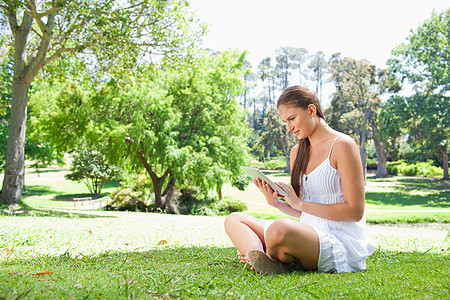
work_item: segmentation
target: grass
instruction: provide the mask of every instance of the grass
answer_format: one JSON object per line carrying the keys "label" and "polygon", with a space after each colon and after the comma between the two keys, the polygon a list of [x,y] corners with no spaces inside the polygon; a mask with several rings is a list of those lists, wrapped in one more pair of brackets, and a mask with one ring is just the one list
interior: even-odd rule
{"label": "grass", "polygon": [[297,271],[291,274],[259,276],[237,261],[235,248],[231,245],[222,228],[223,217],[198,217],[116,212],[91,212],[96,218],[52,216],[36,217],[0,216],[0,299],[28,298],[33,299],[167,299],[296,299],[300,298],[309,299],[379,299],[442,299],[447,297],[449,286],[449,241],[442,241],[378,237],[378,250],[367,260],[367,271],[359,273],[337,274]]}
{"label": "grass", "polygon": [[[378,252],[369,258],[367,271],[362,273],[340,274],[329,274],[298,271],[288,275],[259,276],[233,259],[235,252],[234,248],[194,247],[168,248],[138,252],[111,252],[93,256],[72,257],[66,253],[56,256],[45,256],[33,258],[29,260],[17,260],[2,265],[2,288],[0,288],[0,297],[8,299],[24,298],[37,299],[129,299],[133,298],[180,299],[343,299],[443,299],[448,296],[449,276],[448,256],[431,253]],[[46,270],[52,273],[45,275],[35,275]]]}
{"label": "grass", "polygon": [[[449,237],[436,239],[425,235],[417,236],[409,232],[413,225],[404,225],[405,235],[376,234],[377,249],[367,262],[367,271],[358,273],[337,274],[297,271],[291,274],[259,276],[237,261],[236,251],[223,230],[223,217],[181,216],[127,212],[85,211],[74,210],[69,198],[87,194],[84,185],[61,180],[61,172],[51,171],[40,174],[31,173],[27,178],[26,198],[19,213],[4,208],[4,215],[0,215],[0,299],[236,299],[448,299],[450,283],[450,252]],[[448,222],[448,212],[440,213],[433,210],[448,208],[449,184],[436,179],[421,179],[395,177],[386,179],[368,178],[368,206],[367,218],[375,222],[416,222]],[[270,218],[277,213],[263,205],[264,200],[251,185],[244,193],[226,186],[224,194],[249,201],[249,213],[259,217]],[[275,171],[269,175],[276,180],[287,182],[289,178],[282,172]],[[105,192],[114,189],[117,183],[111,182]],[[428,212],[413,212],[412,209],[431,210]],[[391,228],[398,230],[399,224]]]}

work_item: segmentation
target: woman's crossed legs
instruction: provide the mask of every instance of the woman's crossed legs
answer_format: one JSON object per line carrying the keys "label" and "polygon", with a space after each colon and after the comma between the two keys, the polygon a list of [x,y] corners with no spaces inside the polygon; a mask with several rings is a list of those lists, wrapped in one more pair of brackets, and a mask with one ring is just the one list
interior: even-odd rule
{"label": "woman's crossed legs", "polygon": [[240,262],[247,262],[247,253],[252,250],[256,250],[264,252],[271,258],[279,261],[283,263],[292,263],[297,259],[304,268],[308,270],[317,270],[317,265],[320,251],[319,240],[316,231],[311,227],[291,219],[277,219],[271,224],[264,235],[264,226],[267,222],[241,213],[232,213],[225,219],[225,229],[228,235],[238,250],[239,258]]}

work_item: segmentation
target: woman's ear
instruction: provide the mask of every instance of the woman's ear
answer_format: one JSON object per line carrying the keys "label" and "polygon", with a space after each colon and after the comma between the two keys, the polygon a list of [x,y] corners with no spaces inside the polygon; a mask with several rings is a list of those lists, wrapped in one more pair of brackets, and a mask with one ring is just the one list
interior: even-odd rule
{"label": "woman's ear", "polygon": [[317,114],[317,109],[315,105],[313,104],[309,104],[308,107],[308,112],[312,118],[314,116]]}

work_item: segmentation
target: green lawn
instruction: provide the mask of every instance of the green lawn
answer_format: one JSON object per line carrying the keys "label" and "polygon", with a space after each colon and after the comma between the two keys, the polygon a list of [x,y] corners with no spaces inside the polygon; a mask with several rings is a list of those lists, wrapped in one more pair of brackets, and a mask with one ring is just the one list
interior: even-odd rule
{"label": "green lawn", "polygon": [[450,281],[450,250],[448,240],[433,241],[414,238],[403,239],[381,236],[377,238],[378,246],[376,252],[367,260],[367,270],[361,273],[331,274],[298,271],[291,274],[259,276],[236,260],[236,249],[231,244],[223,230],[223,217],[180,216],[139,213],[109,212],[63,213],[59,212],[44,216],[0,216],[0,299],[16,299],[20,298],[39,299],[155,299],[220,299],[224,298],[255,299],[321,299],[325,298],[338,299],[443,299],[447,297]]}
{"label": "green lawn", "polygon": [[[14,212],[5,207],[0,218],[0,299],[223,299],[325,299],[448,299],[450,283],[450,252],[449,237],[438,239],[428,237],[376,235],[377,251],[368,259],[366,272],[344,274],[331,274],[298,271],[291,274],[259,276],[236,260],[236,251],[223,230],[223,217],[184,216],[140,213],[75,210],[69,198],[88,195],[84,185],[65,181],[62,176],[65,171],[52,170],[39,174],[28,171],[24,205],[20,212]],[[448,209],[449,184],[436,179],[422,179],[394,177],[386,179],[368,178],[367,219],[390,218],[390,222],[423,221],[427,213],[410,211],[420,209],[430,210]],[[243,193],[228,186],[223,193],[249,202],[249,213],[267,218],[274,217],[274,210],[265,206],[263,200],[252,185]],[[272,173],[274,179],[286,182],[290,179],[282,173]],[[110,182],[105,193],[113,190],[118,183]],[[444,212],[441,217],[448,223],[448,212]]]}

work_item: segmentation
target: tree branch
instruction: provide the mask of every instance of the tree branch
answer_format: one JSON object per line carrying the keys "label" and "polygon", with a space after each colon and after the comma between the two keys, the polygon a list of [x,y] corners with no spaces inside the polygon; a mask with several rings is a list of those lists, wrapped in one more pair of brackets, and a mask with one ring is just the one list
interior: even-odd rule
{"label": "tree branch", "polygon": [[58,58],[61,54],[67,52],[71,53],[75,53],[76,51],[76,49],[74,48],[69,48],[61,47],[52,54],[49,58],[44,61],[43,60],[42,66],[44,66],[52,62]]}
{"label": "tree branch", "polygon": [[16,15],[11,7],[7,6],[1,6],[3,7],[7,10],[9,23],[11,28],[11,30],[14,36],[16,35],[19,27],[17,22],[17,18]]}
{"label": "tree branch", "polygon": [[37,23],[43,34],[45,34],[46,28],[45,24],[43,22],[39,16],[36,10],[36,4],[34,0],[30,1],[31,0],[27,0],[28,5],[29,5],[31,10],[30,12],[26,11],[25,12],[35,19]]}

